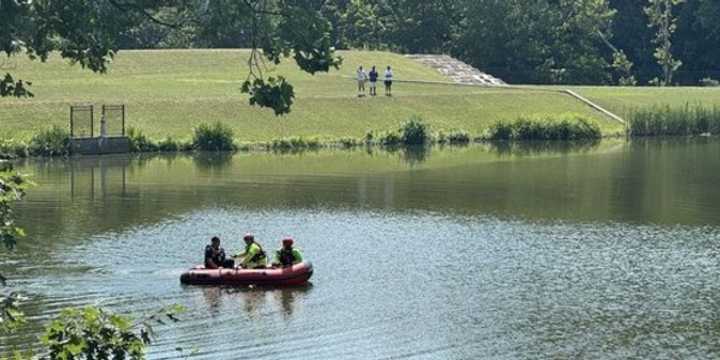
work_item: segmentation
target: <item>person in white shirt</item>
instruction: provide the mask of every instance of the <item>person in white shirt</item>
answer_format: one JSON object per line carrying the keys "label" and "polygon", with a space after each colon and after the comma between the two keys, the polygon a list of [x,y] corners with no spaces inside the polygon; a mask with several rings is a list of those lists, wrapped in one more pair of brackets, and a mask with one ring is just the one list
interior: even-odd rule
{"label": "person in white shirt", "polygon": [[365,96],[365,83],[367,79],[367,75],[362,66],[360,66],[357,71],[358,91],[358,97],[362,97]]}
{"label": "person in white shirt", "polygon": [[385,79],[384,81],[385,89],[385,95],[388,96],[392,96],[392,88],[393,76],[393,72],[390,66],[387,66],[387,68],[384,75]]}

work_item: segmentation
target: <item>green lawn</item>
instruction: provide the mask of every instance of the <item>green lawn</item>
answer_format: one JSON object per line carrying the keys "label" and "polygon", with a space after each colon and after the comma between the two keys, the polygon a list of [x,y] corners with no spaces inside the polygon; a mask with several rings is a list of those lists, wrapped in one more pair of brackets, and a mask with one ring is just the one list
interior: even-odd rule
{"label": "green lawn", "polygon": [[696,87],[669,87],[665,88],[653,87],[634,88],[632,87],[573,87],[574,90],[589,98],[601,106],[623,117],[627,117],[630,112],[634,109],[645,107],[661,105],[668,105],[672,107],[681,107],[687,104],[701,104],[707,106],[720,106],[720,88]]}
{"label": "green lawn", "polygon": [[[359,64],[380,66],[393,65],[397,80],[418,80],[447,81],[440,73],[399,55],[385,52],[339,52],[344,59],[342,70],[315,76],[303,73],[290,61],[269,69],[269,74],[284,74],[295,86],[297,98],[291,114],[284,117],[275,117],[272,111],[249,106],[246,96],[241,94],[239,88],[246,75],[245,60],[248,52],[243,50],[165,50],[161,51],[124,51],[118,54],[108,73],[100,75],[68,64],[55,55],[45,64],[19,58],[10,60],[11,71],[19,77],[34,82],[32,89],[37,97],[29,99],[0,99],[0,137],[26,140],[40,130],[54,125],[68,126],[69,104],[82,103],[105,104],[124,103],[128,105],[129,125],[139,128],[152,138],[189,138],[192,128],[199,123],[221,121],[233,127],[239,141],[260,142],[288,136],[319,137],[329,139],[344,137],[360,138],[369,130],[390,130],[413,114],[421,115],[431,126],[432,131],[466,130],[474,136],[481,134],[489,125],[499,120],[511,120],[523,115],[544,115],[570,112],[584,114],[597,119],[606,134],[620,132],[622,127],[569,96],[538,87],[524,90],[510,89],[489,89],[461,86],[396,83],[393,97],[357,98],[354,81],[350,78]],[[720,103],[714,89],[662,89],[588,88],[577,88],[581,93],[621,114],[631,106],[665,101],[680,104],[690,101]]]}

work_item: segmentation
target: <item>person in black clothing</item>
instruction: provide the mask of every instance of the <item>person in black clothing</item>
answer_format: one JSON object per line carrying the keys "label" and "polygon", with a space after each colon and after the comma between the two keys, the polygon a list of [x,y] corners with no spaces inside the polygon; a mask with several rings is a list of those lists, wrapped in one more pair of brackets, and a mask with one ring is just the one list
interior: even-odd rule
{"label": "person in black clothing", "polygon": [[226,256],[224,250],[220,245],[220,237],[213,237],[211,240],[211,244],[206,246],[205,251],[205,266],[207,269],[230,268],[234,268],[234,261],[231,259],[226,259]]}
{"label": "person in black clothing", "polygon": [[369,73],[369,80],[370,84],[369,89],[371,97],[372,96],[376,96],[376,85],[379,75],[377,71],[375,66],[374,65]]}

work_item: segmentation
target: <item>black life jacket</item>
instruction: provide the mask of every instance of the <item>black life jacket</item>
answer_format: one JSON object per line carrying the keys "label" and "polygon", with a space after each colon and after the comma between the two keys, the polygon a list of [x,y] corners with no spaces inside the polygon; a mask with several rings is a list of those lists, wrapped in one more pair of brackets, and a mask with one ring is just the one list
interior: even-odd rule
{"label": "black life jacket", "polygon": [[260,251],[251,258],[250,262],[256,263],[254,262],[258,262],[262,259],[267,257],[262,247],[259,243],[255,242],[253,242],[253,243],[247,246],[246,247],[245,252],[247,253],[252,245],[252,244],[256,244],[260,249]]}
{"label": "black life jacket", "polygon": [[222,267],[226,257],[223,247],[216,250],[210,245],[207,245],[205,251],[205,261],[206,267],[208,264],[208,260],[212,260],[215,265],[219,267]]}
{"label": "black life jacket", "polygon": [[293,253],[293,249],[285,250],[287,249],[283,248],[279,251],[279,257],[278,255],[281,264],[285,266],[292,266],[295,260],[295,257]]}

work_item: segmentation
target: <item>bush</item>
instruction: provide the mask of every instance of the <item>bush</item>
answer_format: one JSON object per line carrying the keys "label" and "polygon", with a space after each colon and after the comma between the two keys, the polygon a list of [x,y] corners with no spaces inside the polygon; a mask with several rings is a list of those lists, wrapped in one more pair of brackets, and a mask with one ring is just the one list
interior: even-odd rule
{"label": "bush", "polygon": [[184,146],[179,142],[170,137],[166,137],[166,138],[158,143],[157,146],[158,151],[167,152],[176,152],[181,150]]}
{"label": "bush", "polygon": [[601,131],[598,125],[593,121],[578,115],[564,115],[557,119],[549,118],[532,118],[524,117],[510,123],[506,122],[499,122],[493,125],[489,128],[487,138],[496,141],[519,140],[524,141],[539,140],[554,141],[585,140],[598,139],[602,137]]}
{"label": "bush", "polygon": [[501,121],[496,123],[489,128],[487,138],[491,140],[501,141],[505,141],[513,139],[513,125],[510,123]]}
{"label": "bush", "polygon": [[401,143],[405,145],[423,145],[428,141],[429,137],[428,127],[424,123],[420,117],[416,116],[412,116],[408,121],[403,124],[399,131],[400,133]]}
{"label": "bush", "polygon": [[720,108],[716,107],[711,108],[700,105],[691,106],[688,104],[681,108],[672,108],[668,106],[661,106],[637,110],[631,113],[628,122],[628,127],[629,135],[635,137],[660,136],[681,136],[705,134],[720,134]]}
{"label": "bush", "polygon": [[29,150],[30,155],[37,156],[66,156],[70,154],[70,135],[68,131],[62,128],[55,126],[50,129],[41,132],[35,135],[30,141]]}
{"label": "bush", "polygon": [[352,148],[359,145],[359,143],[356,139],[348,137],[344,137],[339,140],[339,143],[342,147],[347,149]]}
{"label": "bush", "polygon": [[403,139],[400,134],[391,131],[389,132],[383,132],[378,134],[377,137],[376,143],[386,146],[396,146],[400,145],[403,141]]}
{"label": "bush", "polygon": [[293,151],[297,150],[316,149],[320,148],[322,144],[319,139],[315,138],[305,139],[301,137],[292,137],[288,138],[277,139],[273,140],[270,146],[272,150],[288,151],[292,150]]}
{"label": "bush", "polygon": [[12,159],[25,157],[29,156],[29,152],[28,145],[23,142],[17,142],[10,140],[0,140],[0,159]]}
{"label": "bush", "polygon": [[456,145],[468,144],[471,141],[469,133],[463,130],[456,130],[449,133],[446,138],[447,138],[447,142],[451,144]]}
{"label": "bush", "polygon": [[716,87],[720,86],[720,81],[710,78],[704,78],[699,81],[699,83],[700,85],[706,87]]}
{"label": "bush", "polygon": [[128,135],[130,145],[129,146],[131,152],[151,152],[158,151],[159,146],[142,133],[142,131],[133,127],[128,128],[127,137]]}
{"label": "bush", "polygon": [[206,151],[235,151],[234,141],[233,143],[234,134],[233,130],[220,122],[216,122],[212,126],[204,123],[195,128],[192,144],[194,149]]}

